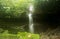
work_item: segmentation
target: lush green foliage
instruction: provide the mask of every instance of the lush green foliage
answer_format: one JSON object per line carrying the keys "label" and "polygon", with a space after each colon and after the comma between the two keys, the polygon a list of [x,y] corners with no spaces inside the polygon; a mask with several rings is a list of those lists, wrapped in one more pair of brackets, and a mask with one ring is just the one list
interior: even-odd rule
{"label": "lush green foliage", "polygon": [[0,34],[0,39],[39,39],[39,35],[37,34],[33,34],[25,32],[20,32],[17,34],[10,34],[6,33]]}
{"label": "lush green foliage", "polygon": [[32,1],[30,0],[0,0],[0,17],[9,18],[20,17],[21,13],[28,13],[30,3],[32,3]]}

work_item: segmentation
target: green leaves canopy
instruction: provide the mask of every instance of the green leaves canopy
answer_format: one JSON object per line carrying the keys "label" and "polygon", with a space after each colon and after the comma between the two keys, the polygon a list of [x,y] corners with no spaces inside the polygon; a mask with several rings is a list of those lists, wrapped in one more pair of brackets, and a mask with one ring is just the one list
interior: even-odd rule
{"label": "green leaves canopy", "polygon": [[29,4],[30,2],[31,4],[32,0],[0,0],[0,17],[10,18],[11,16],[14,17],[18,17],[23,13],[27,13],[28,12]]}

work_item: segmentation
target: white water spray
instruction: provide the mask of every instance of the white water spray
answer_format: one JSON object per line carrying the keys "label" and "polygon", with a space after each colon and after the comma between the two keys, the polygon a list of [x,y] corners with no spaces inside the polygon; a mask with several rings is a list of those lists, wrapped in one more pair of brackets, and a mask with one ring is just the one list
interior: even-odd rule
{"label": "white water spray", "polygon": [[30,5],[29,10],[30,11],[28,17],[29,15],[29,31],[30,33],[34,33],[34,29],[33,22],[32,14],[33,10],[33,5]]}

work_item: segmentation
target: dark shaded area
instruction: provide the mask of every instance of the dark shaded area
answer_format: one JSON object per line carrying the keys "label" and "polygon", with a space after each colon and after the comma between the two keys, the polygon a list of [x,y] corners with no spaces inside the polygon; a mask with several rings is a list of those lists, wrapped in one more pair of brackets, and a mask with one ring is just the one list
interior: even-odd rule
{"label": "dark shaded area", "polygon": [[[56,0],[51,0],[51,1],[49,1],[49,3],[44,3],[41,5],[41,7],[39,7],[39,5],[38,5],[39,8],[38,9],[41,10],[42,9],[42,13],[39,12],[39,13],[37,13],[34,15],[34,19],[36,17],[36,20],[34,21],[39,22],[39,23],[42,22],[42,23],[46,23],[52,26],[52,25],[56,25],[56,26],[60,25],[60,1],[58,0],[57,2]],[[39,3],[38,4],[39,4]]]}
{"label": "dark shaded area", "polygon": [[27,31],[28,32],[27,28],[28,30],[28,18],[26,14],[20,14],[22,15],[18,18],[12,17],[14,18],[2,18],[4,17],[0,18],[0,28],[2,28],[4,30],[1,32],[0,33],[2,33],[6,30],[10,31],[8,32],[14,34],[15,34],[20,31],[20,32],[24,32]]}
{"label": "dark shaded area", "polygon": [[[34,21],[34,23],[36,23],[40,25],[36,25],[35,29],[38,33],[41,32],[45,32],[49,29],[53,30],[54,29],[58,28],[59,27],[60,29],[60,1],[58,0],[59,1],[55,0],[51,0],[48,2],[42,3],[38,2],[36,9],[37,13],[36,11],[36,14],[33,15]],[[41,5],[42,6],[39,5],[40,3]],[[42,24],[42,25],[41,26],[41,24]]]}

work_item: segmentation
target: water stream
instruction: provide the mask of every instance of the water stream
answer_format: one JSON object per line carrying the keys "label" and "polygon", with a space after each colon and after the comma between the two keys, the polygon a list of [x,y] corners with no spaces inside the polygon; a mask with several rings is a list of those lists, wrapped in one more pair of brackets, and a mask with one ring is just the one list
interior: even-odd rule
{"label": "water stream", "polygon": [[30,11],[28,17],[29,15],[29,31],[30,33],[34,33],[34,29],[33,22],[32,14],[33,10],[33,5],[30,5],[29,10]]}

